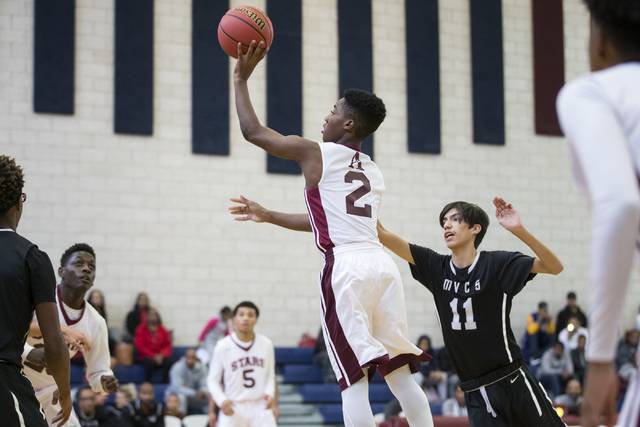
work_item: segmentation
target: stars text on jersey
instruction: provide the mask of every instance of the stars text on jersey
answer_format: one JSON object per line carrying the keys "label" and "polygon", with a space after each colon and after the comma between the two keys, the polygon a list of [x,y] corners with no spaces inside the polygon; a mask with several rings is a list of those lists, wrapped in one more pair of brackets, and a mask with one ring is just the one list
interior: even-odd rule
{"label": "stars text on jersey", "polygon": [[243,368],[247,366],[255,366],[264,367],[264,359],[256,357],[243,357],[231,363],[231,370],[234,371],[240,368]]}

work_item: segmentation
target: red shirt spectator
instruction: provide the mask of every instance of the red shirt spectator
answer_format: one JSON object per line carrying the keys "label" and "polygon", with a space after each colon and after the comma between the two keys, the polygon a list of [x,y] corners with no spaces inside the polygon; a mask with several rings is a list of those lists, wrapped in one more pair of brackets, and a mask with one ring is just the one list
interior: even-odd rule
{"label": "red shirt spectator", "polygon": [[138,353],[138,361],[145,367],[146,373],[146,380],[149,381],[153,373],[157,370],[163,370],[163,382],[168,382],[168,373],[171,366],[169,359],[172,353],[172,347],[171,338],[168,330],[159,323],[159,319],[157,313],[154,309],[150,308],[147,314],[147,320],[146,324],[140,324],[135,331],[135,343]]}

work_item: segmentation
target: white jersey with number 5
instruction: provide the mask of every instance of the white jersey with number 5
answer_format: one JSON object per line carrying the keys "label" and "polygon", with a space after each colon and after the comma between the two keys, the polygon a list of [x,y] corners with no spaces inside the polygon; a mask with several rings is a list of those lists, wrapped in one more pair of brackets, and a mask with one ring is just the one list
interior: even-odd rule
{"label": "white jersey with number 5", "polygon": [[275,390],[275,365],[274,348],[271,340],[263,335],[255,333],[253,342],[247,343],[240,341],[235,333],[234,333],[218,341],[211,361],[207,383],[210,392],[215,402],[219,407],[226,399],[235,402],[261,400],[265,395],[274,396]]}
{"label": "white jersey with number 5", "polygon": [[305,190],[306,202],[318,249],[323,253],[336,246],[355,243],[369,243],[380,246],[377,233],[377,217],[382,195],[385,188],[382,174],[376,165],[369,156],[354,148],[346,145],[333,143],[319,143],[322,155],[323,169],[322,176],[317,186]]}

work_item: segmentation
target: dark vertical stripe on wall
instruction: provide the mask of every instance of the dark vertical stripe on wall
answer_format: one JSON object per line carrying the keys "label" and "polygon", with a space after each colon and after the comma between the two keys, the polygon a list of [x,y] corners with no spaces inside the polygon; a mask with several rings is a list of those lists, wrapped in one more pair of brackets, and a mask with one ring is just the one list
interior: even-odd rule
{"label": "dark vertical stripe on wall", "polygon": [[470,0],[472,73],[473,121],[474,142],[480,143],[504,145],[505,141],[503,65],[502,22],[501,0]]}
{"label": "dark vertical stripe on wall", "polygon": [[[302,135],[302,13],[300,0],[276,0],[267,2],[268,7],[267,13],[272,22],[274,29],[274,41],[267,57],[267,126],[285,135]],[[297,174],[301,173],[300,166],[294,161],[280,158],[267,154],[267,171],[271,173],[280,173]]]}
{"label": "dark vertical stripe on wall", "polygon": [[204,154],[228,155],[230,151],[229,145],[229,57],[219,45],[217,34],[218,24],[229,8],[228,1],[193,0],[192,5],[192,153]]}
{"label": "dark vertical stripe on wall", "polygon": [[116,133],[151,135],[153,130],[153,0],[115,0],[115,72],[114,127]]}
{"label": "dark vertical stripe on wall", "polygon": [[440,150],[440,91],[438,0],[405,0],[406,30],[407,96],[408,146],[409,152],[439,154]]}
{"label": "dark vertical stripe on wall", "polygon": [[555,103],[558,92],[564,84],[564,57],[563,34],[563,11],[562,0],[534,0],[532,3],[533,27],[535,118],[535,130],[537,134],[552,135],[562,135],[556,112]]}
{"label": "dark vertical stripe on wall", "polygon": [[75,0],[35,0],[34,9],[34,111],[46,113],[74,114],[74,56],[75,16]]}
{"label": "dark vertical stripe on wall", "polygon": [[[342,98],[344,90],[351,88],[355,88],[373,92],[373,63],[372,40],[372,11],[371,0],[338,0],[338,28],[339,38],[338,42],[339,62],[339,95],[337,99]],[[373,158],[373,139],[370,135],[362,144],[362,150]]]}

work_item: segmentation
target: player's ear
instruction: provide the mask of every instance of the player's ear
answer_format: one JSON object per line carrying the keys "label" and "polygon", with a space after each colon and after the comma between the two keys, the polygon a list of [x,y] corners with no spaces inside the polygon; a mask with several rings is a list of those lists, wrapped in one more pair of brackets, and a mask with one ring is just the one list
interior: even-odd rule
{"label": "player's ear", "polygon": [[355,127],[355,123],[353,119],[346,119],[344,123],[344,129],[348,131],[352,131]]}
{"label": "player's ear", "polygon": [[64,271],[65,271],[63,267],[59,267],[58,270],[58,275],[62,280],[64,277]]}
{"label": "player's ear", "polygon": [[482,226],[479,224],[475,224],[472,228],[471,226],[471,231],[473,235],[477,235],[482,230]]}

